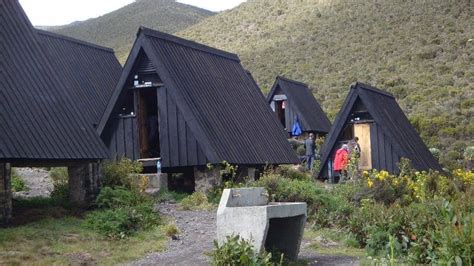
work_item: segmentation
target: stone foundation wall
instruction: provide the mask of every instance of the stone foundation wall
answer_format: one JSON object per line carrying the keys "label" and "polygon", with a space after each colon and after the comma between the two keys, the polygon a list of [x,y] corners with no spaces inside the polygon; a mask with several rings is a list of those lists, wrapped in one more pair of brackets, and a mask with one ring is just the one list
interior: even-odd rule
{"label": "stone foundation wall", "polygon": [[206,168],[208,167],[196,167],[195,166],[194,171],[195,191],[207,193],[208,192],[213,188],[219,185],[220,185],[221,181],[220,171],[220,167],[214,167],[211,169]]}
{"label": "stone foundation wall", "polygon": [[11,179],[11,167],[9,163],[0,163],[0,224],[3,225],[9,224],[8,223],[11,218],[12,212],[12,202]]}
{"label": "stone foundation wall", "polygon": [[101,163],[88,163],[83,165],[69,166],[68,169],[69,179],[70,201],[75,204],[82,206],[86,206],[92,204],[100,191],[101,183],[100,185],[101,167]]}

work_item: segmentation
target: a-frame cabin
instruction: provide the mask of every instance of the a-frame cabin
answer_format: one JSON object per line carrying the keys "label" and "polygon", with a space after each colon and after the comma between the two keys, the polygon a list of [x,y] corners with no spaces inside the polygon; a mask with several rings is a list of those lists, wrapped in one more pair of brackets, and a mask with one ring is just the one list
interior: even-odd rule
{"label": "a-frame cabin", "polygon": [[297,120],[301,127],[303,133],[313,133],[319,136],[325,136],[329,131],[331,127],[331,123],[315,98],[307,84],[278,76],[275,81],[273,86],[267,97],[267,101],[270,106],[287,132],[291,136],[292,129]]}
{"label": "a-frame cabin", "polygon": [[285,133],[266,102],[259,88],[241,65],[239,59],[236,55],[190,41],[142,27],[137,34],[137,38],[125,65],[122,75],[100,123],[98,129],[113,158],[126,157],[135,160],[140,160],[153,171],[159,157],[163,172],[191,172],[197,167],[204,169],[207,163],[218,164],[225,160],[231,164],[249,167],[259,167],[269,164],[287,164],[298,163],[298,159],[286,139]]}
{"label": "a-frame cabin", "polygon": [[398,163],[402,157],[410,159],[413,167],[419,170],[443,170],[437,162],[405,115],[392,94],[362,83],[352,85],[349,93],[323,145],[321,167],[319,177],[326,178],[333,176],[332,164],[336,150],[355,137],[358,137],[361,150],[359,161],[359,169],[364,170],[375,169],[387,171],[391,173],[398,173]]}
{"label": "a-frame cabin", "polygon": [[[12,216],[11,167],[50,167],[67,166],[69,170],[70,199],[79,204],[86,204],[93,200],[99,189],[100,160],[108,158],[108,151],[93,126],[92,120],[85,113],[82,103],[71,90],[76,89],[81,90],[84,86],[74,86],[69,82],[80,77],[70,78],[57,71],[68,63],[67,58],[63,58],[65,64],[57,67],[55,59],[58,54],[49,54],[37,31],[31,24],[17,0],[1,0],[0,5],[0,165],[0,221],[7,224]],[[102,73],[94,73],[94,78],[100,81]],[[83,77],[86,73],[75,72]],[[114,55],[107,52],[108,58]]]}

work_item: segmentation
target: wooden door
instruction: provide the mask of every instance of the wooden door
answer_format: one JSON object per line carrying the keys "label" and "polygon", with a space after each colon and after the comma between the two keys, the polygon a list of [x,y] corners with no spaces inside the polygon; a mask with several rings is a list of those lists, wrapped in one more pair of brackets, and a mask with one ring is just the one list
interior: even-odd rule
{"label": "wooden door", "polygon": [[359,162],[359,169],[364,170],[368,170],[372,169],[371,150],[370,124],[354,124],[354,136],[359,138],[358,142],[361,148]]}
{"label": "wooden door", "polygon": [[148,153],[148,135],[147,126],[146,126],[148,114],[147,110],[146,101],[147,98],[144,92],[144,90],[140,90],[139,92],[138,90],[138,112],[137,110],[138,118],[138,122],[139,142],[140,159],[146,158],[149,158]]}

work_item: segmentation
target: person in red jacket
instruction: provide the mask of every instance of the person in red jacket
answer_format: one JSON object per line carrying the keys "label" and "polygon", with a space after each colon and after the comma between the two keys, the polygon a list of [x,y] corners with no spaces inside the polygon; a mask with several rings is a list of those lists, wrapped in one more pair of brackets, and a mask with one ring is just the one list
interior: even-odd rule
{"label": "person in red jacket", "polygon": [[338,173],[340,180],[342,180],[344,176],[347,176],[347,168],[349,160],[349,149],[348,145],[344,144],[343,144],[341,148],[336,151],[336,154],[334,159],[334,163],[333,167],[335,172]]}

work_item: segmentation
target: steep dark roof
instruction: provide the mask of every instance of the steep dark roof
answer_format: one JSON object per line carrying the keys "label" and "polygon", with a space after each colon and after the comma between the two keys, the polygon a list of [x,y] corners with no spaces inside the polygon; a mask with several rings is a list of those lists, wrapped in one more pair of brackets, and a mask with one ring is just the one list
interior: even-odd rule
{"label": "steep dark roof", "polygon": [[263,95],[256,84],[241,65],[237,55],[226,52],[170,35],[144,28],[140,28],[135,44],[124,68],[124,72],[97,131],[101,133],[110,117],[125,83],[140,50],[144,51],[156,68],[159,75],[175,100],[186,121],[203,149],[206,156],[212,164],[225,160],[234,164],[263,164],[298,163],[297,158],[286,139],[285,134],[278,121],[267,104]]}
{"label": "steep dark roof", "polygon": [[112,49],[100,46],[75,39],[46,31],[36,30],[40,43],[46,54],[55,72],[65,83],[67,89],[81,113],[87,118],[91,125],[98,124],[112,93],[121,74],[122,67],[116,58]]}
{"label": "steep dark roof", "polygon": [[65,160],[96,159],[107,157],[107,149],[92,127],[76,107],[76,100],[66,93],[70,85],[64,82],[55,72],[40,45],[37,34],[17,0],[1,0],[0,5],[0,104],[0,159],[21,160],[50,160],[54,159]]}
{"label": "steep dark roof", "polygon": [[278,76],[272,88],[267,97],[267,102],[270,103],[278,87],[280,88],[287,97],[289,102],[296,111],[302,125],[303,131],[315,131],[324,133],[328,133],[331,127],[331,123],[317,101],[307,85],[303,83]]}
{"label": "steep dark roof", "polygon": [[356,83],[351,89],[334,123],[332,128],[325,141],[322,152],[322,165],[326,165],[330,155],[331,151],[334,147],[340,134],[357,99],[361,100],[374,120],[389,138],[395,148],[401,156],[410,159],[414,168],[421,170],[426,170],[431,169],[438,170],[442,170],[442,168],[430,152],[418,134],[405,115],[392,94],[363,83]]}

